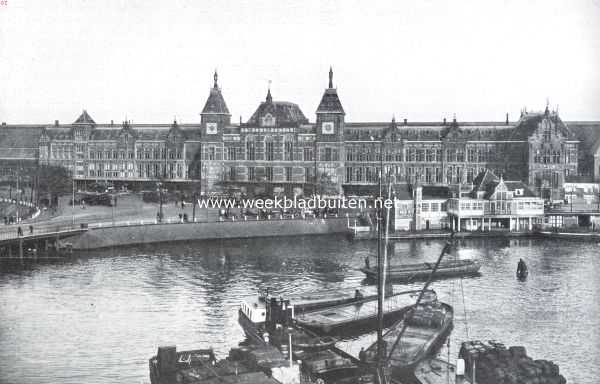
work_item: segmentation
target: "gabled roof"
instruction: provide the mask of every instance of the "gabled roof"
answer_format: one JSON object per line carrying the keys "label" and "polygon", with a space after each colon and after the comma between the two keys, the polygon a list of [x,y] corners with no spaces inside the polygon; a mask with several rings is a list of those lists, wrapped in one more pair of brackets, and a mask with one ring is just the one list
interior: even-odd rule
{"label": "gabled roof", "polygon": [[477,198],[477,193],[481,191],[485,192],[485,197],[486,197],[492,194],[499,182],[499,178],[491,171],[486,169],[486,170],[478,174],[473,183],[473,189],[471,192],[471,197]]}
{"label": "gabled roof", "polygon": [[202,114],[221,114],[230,115],[229,111],[217,83],[218,76],[215,71],[214,78],[214,85],[210,92],[209,96],[201,113]]}
{"label": "gabled roof", "polygon": [[90,116],[85,109],[82,113],[73,124],[88,124],[95,125],[95,122]]}
{"label": "gabled roof", "polygon": [[536,196],[523,182],[519,181],[504,181],[504,185],[506,186],[507,190],[514,192],[515,190],[519,189],[523,190],[523,195],[513,196],[516,197],[534,197]]}
{"label": "gabled roof", "polygon": [[440,186],[426,185],[422,187],[422,200],[427,200],[448,199],[452,197],[452,194],[448,186]]}
{"label": "gabled roof", "polygon": [[531,112],[523,114],[512,132],[510,139],[513,140],[527,140],[536,130],[540,122],[545,119],[550,119],[555,123],[562,134],[568,139],[577,139],[570,130],[559,117],[556,112],[549,112],[546,108],[546,112],[537,112],[531,113]]}
{"label": "gabled roof", "polygon": [[276,126],[297,126],[301,124],[308,124],[308,120],[303,113],[297,104],[283,101],[271,101],[270,90],[266,101],[262,102],[247,122],[246,125],[256,126],[260,125],[260,119],[269,113],[276,119]]}
{"label": "gabled roof", "polygon": [[337,90],[333,88],[328,88],[330,89],[326,89],[324,93],[317,109],[316,113],[338,113],[345,114],[344,110],[337,94]]}
{"label": "gabled roof", "polygon": [[392,192],[394,196],[395,199],[400,200],[411,200],[413,199],[412,192],[412,187],[410,184],[406,183],[397,183],[392,185]]}

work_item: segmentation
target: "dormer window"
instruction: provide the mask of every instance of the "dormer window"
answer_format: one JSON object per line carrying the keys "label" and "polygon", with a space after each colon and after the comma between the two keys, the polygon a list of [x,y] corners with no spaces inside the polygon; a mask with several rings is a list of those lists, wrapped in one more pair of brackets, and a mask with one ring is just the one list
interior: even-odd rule
{"label": "dormer window", "polygon": [[517,196],[523,196],[524,194],[524,189],[515,189],[514,191],[514,195]]}
{"label": "dormer window", "polygon": [[275,126],[276,120],[270,113],[267,113],[262,119],[262,124],[260,125],[267,127]]}

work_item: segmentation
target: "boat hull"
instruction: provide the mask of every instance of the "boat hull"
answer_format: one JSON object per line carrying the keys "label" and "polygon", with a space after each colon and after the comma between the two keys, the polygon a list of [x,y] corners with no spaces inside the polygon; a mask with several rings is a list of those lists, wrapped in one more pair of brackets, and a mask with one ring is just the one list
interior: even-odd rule
{"label": "boat hull", "polygon": [[[409,265],[404,268],[401,266],[391,267],[386,276],[389,280],[400,281],[407,281],[424,280],[429,278],[433,269],[433,263],[425,263],[418,266],[414,265]],[[453,264],[440,265],[434,275],[436,279],[460,276],[478,275],[481,267],[480,263],[474,262],[469,263]],[[367,279],[374,281],[377,275],[377,270],[373,268],[361,268],[360,270],[366,275]]]}
{"label": "boat hull", "polygon": [[[357,303],[337,306],[322,310],[310,312],[297,316],[296,322],[301,326],[321,334],[331,335],[332,334],[348,336],[367,331],[373,330],[377,323],[377,300],[366,300]],[[415,304],[420,291],[408,291],[393,295],[385,299],[383,319],[385,327],[393,324],[408,310]],[[429,302],[434,301],[437,297],[434,291],[427,291],[424,301]]]}
{"label": "boat hull", "polygon": [[[408,325],[397,346],[394,350],[390,359],[389,372],[392,378],[399,380],[410,380],[414,378],[414,369],[421,361],[437,352],[444,342],[450,333],[453,327],[453,310],[451,306],[444,303],[436,303],[437,309],[443,309],[444,313],[443,320],[439,325],[435,327]],[[386,343],[386,348],[392,348],[395,341],[406,320],[402,319],[383,335]],[[366,352],[371,356],[375,356],[377,347],[375,342]],[[389,349],[386,353],[390,353]]]}

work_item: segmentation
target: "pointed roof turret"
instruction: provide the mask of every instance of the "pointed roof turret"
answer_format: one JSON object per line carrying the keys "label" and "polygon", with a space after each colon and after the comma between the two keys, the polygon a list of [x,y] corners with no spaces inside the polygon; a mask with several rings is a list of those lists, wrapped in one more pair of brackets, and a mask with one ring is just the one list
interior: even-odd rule
{"label": "pointed roof turret", "polygon": [[95,125],[95,122],[90,116],[85,109],[84,109],[82,113],[77,119],[74,123],[75,124],[88,124]]}
{"label": "pointed roof turret", "polygon": [[272,103],[272,97],[270,87],[271,83],[270,79],[269,81],[268,92],[266,98],[266,102],[268,103]]}
{"label": "pointed roof turret", "polygon": [[230,114],[224,99],[218,86],[218,75],[215,69],[214,78],[214,84],[213,88],[211,88],[209,96],[201,113],[202,114],[221,114],[230,115]]}
{"label": "pointed roof turret", "polygon": [[329,76],[329,86],[325,91],[318,107],[316,113],[338,113],[345,114],[344,110],[337,94],[337,90],[333,86],[333,72],[332,67],[330,67]]}

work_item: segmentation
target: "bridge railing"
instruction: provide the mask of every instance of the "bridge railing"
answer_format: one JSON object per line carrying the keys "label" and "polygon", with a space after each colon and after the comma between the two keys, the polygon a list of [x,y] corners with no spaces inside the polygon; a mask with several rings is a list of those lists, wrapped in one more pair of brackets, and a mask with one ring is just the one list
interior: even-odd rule
{"label": "bridge railing", "polygon": [[[82,228],[81,223],[76,225],[39,225],[33,226],[33,232],[28,225],[14,226],[9,227],[10,230],[4,230],[0,231],[0,240],[5,240],[21,238],[25,239],[39,237],[40,235],[57,234],[66,233],[81,230],[86,228]],[[17,229],[21,227],[21,232]]]}

